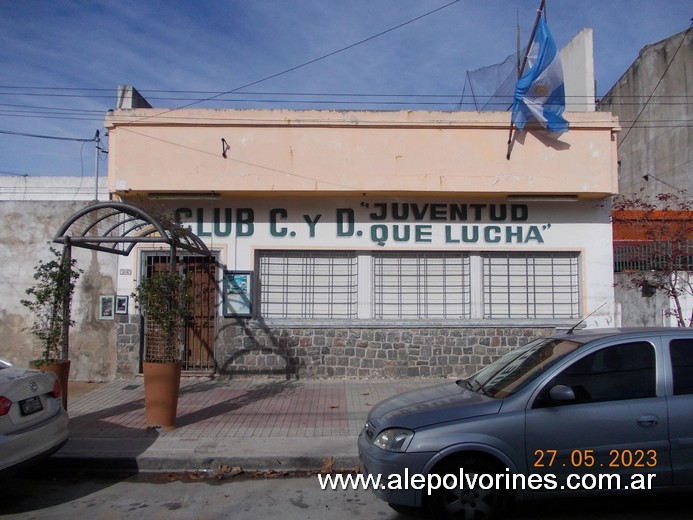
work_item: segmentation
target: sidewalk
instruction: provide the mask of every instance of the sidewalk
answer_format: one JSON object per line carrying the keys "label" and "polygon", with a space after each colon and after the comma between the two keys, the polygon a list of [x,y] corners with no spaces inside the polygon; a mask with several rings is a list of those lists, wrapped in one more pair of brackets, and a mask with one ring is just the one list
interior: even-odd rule
{"label": "sidewalk", "polygon": [[349,469],[359,466],[356,441],[371,406],[390,396],[408,390],[445,382],[440,379],[354,380],[287,380],[184,377],[181,382],[176,429],[169,432],[145,427],[143,378],[138,377],[104,384],[69,401],[71,439],[52,458],[61,466],[76,465],[81,468],[142,471],[172,471],[215,470],[223,466],[240,467],[246,470],[318,470],[333,456],[335,469]]}

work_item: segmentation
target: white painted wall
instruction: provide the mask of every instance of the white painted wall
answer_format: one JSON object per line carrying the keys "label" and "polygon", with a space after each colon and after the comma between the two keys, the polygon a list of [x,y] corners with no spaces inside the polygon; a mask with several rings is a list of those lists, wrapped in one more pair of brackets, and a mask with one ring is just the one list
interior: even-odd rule
{"label": "white painted wall", "polygon": [[559,54],[563,67],[566,101],[566,112],[594,112],[596,99],[594,72],[593,45],[593,31],[589,28],[584,28],[564,47],[560,50]]}
{"label": "white painted wall", "polygon": [[[229,270],[254,270],[255,252],[259,249],[407,250],[426,251],[518,251],[577,252],[581,253],[582,313],[586,315],[606,303],[587,323],[614,327],[612,232],[608,201],[586,200],[571,202],[535,202],[511,203],[504,199],[345,197],[296,197],[263,197],[221,198],[217,200],[172,200],[167,203],[169,212],[176,212],[186,226],[203,239],[209,248],[219,252],[221,263]],[[129,294],[136,285],[139,255],[134,252],[128,257],[119,259],[119,273],[127,273],[118,277],[118,294]],[[451,213],[450,206],[467,205],[467,220],[462,220]],[[408,219],[392,218],[392,203],[401,211],[409,210]],[[500,217],[505,206],[506,220],[493,220],[489,205],[495,205],[495,218]],[[512,220],[513,204],[522,220]],[[383,207],[387,208],[387,218],[379,220]],[[353,228],[349,226],[347,216],[353,214]],[[230,226],[225,220],[228,210],[231,216]],[[215,222],[215,213],[221,217],[221,222]]]}
{"label": "white painted wall", "polygon": [[[94,177],[64,176],[0,176],[0,201],[90,201],[94,200],[97,195]],[[98,200],[103,201],[109,200],[107,178],[105,174],[98,179]]]}

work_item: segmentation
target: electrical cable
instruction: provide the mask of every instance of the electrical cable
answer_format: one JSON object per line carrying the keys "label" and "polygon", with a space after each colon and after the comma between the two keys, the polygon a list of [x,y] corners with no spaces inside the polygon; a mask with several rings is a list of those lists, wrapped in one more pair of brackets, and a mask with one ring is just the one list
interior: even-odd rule
{"label": "electrical cable", "polygon": [[[445,104],[459,104],[459,94],[358,93],[348,93],[332,92],[328,93],[310,92],[241,92],[231,91],[221,92],[217,91],[155,90],[139,89],[148,100],[165,101],[188,101],[192,103],[198,103],[214,99],[221,102],[250,101],[238,99],[219,99],[223,96],[233,92],[238,96],[288,96],[300,98],[308,97],[323,98],[338,98],[342,97],[363,98],[428,99],[440,99]],[[68,97],[83,99],[111,99],[110,95],[91,96],[87,95],[69,94],[5,92],[0,92],[0,96],[16,96],[50,98],[55,97],[63,98]],[[677,101],[657,101],[662,105],[687,105],[691,96],[683,94],[680,95],[652,95],[647,99],[666,100],[672,98]],[[80,110],[84,112],[101,113],[100,110],[77,109],[61,107],[50,107],[22,104],[0,103],[0,106],[4,106],[20,108],[38,108],[65,111]],[[618,96],[617,101],[610,97],[608,105],[641,105],[639,99],[645,96]],[[502,105],[512,100],[512,97],[490,96],[477,96],[476,98],[486,103],[495,100]],[[213,95],[204,97],[166,96],[149,95],[148,92],[161,92],[175,94],[196,93]],[[583,103],[587,100],[594,101],[594,96],[566,96],[567,103]],[[285,101],[270,98],[253,100],[260,102]],[[602,103],[603,99],[596,95],[597,100],[596,104]],[[462,102],[463,105],[473,105],[475,102]],[[322,99],[321,102],[329,103],[334,100]],[[288,102],[298,102],[296,99]],[[25,87],[29,89],[34,87]]]}
{"label": "electrical cable", "polygon": [[642,114],[647,107],[652,97],[666,75],[669,69],[686,39],[693,25],[692,21],[688,28],[684,34],[677,48],[662,74],[657,82],[650,95],[626,133],[619,141],[616,148],[619,148],[627,138]]}
{"label": "electrical cable", "polygon": [[[462,0],[453,0],[453,1],[400,24],[354,43],[303,63],[246,84],[205,99],[197,101],[157,114],[157,116],[170,112],[187,108],[203,102],[210,101],[227,94],[233,93],[238,91],[278,77],[315,63],[345,51],[394,31],[419,20],[445,9],[450,6],[460,2]],[[148,116],[137,121],[140,121],[154,116]]]}
{"label": "electrical cable", "polygon": [[0,134],[14,135],[17,136],[36,138],[44,139],[57,140],[69,141],[78,142],[92,142],[96,140],[95,138],[87,139],[73,138],[69,137],[53,136],[34,134],[19,132],[4,130],[0,130]]}

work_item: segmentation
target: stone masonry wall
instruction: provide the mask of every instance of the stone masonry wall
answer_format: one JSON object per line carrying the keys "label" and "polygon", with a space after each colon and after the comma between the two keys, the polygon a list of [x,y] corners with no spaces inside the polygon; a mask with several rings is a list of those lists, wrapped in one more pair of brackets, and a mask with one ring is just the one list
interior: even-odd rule
{"label": "stone masonry wall", "polygon": [[[553,327],[520,328],[472,327],[367,328],[363,327],[265,327],[258,323],[244,320],[223,320],[218,332],[216,354],[220,374],[233,377],[248,376],[277,376],[291,378],[359,377],[365,378],[448,377],[465,377],[473,374],[500,356],[536,338],[554,333]],[[139,371],[140,321],[139,316],[118,316],[118,377],[130,377]]]}
{"label": "stone masonry wall", "polygon": [[115,319],[117,323],[117,378],[127,378],[132,377],[139,372],[141,318],[138,313],[131,315],[115,315]]}
{"label": "stone masonry wall", "polygon": [[221,373],[231,375],[279,375],[303,378],[350,377],[384,378],[469,376],[507,352],[536,338],[554,333],[554,328],[467,328],[463,327],[393,328],[265,328],[241,323],[224,325],[219,334],[217,357]]}

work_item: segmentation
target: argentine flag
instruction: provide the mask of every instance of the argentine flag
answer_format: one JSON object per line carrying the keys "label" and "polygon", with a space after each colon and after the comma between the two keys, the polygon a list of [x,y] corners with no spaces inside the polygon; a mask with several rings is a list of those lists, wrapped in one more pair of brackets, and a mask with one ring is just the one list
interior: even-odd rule
{"label": "argentine flag", "polygon": [[519,130],[523,130],[527,122],[534,120],[551,132],[559,135],[567,131],[570,123],[561,116],[565,109],[565,93],[562,67],[555,43],[542,16],[538,23],[534,39],[531,45],[527,61],[528,68],[518,80],[515,89],[512,117],[512,121]]}

